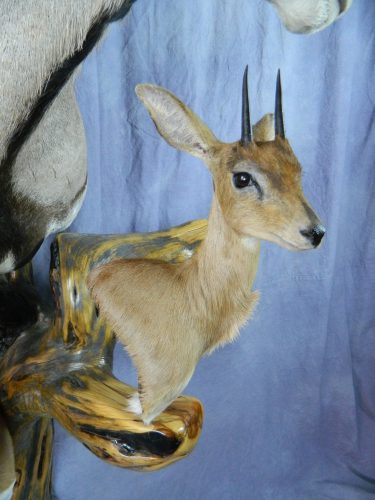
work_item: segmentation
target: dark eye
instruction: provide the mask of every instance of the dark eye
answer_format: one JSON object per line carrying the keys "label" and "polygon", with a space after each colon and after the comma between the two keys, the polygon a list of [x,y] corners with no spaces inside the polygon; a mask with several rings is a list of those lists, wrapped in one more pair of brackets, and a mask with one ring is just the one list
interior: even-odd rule
{"label": "dark eye", "polygon": [[245,188],[246,187],[252,186],[257,190],[260,201],[263,197],[263,192],[259,184],[256,180],[250,173],[246,172],[238,172],[240,173],[235,173],[233,176],[233,181],[236,188],[241,189]]}
{"label": "dark eye", "polygon": [[233,175],[233,179],[235,187],[241,189],[254,184],[254,180],[252,176],[248,173],[246,172],[239,172],[241,173],[236,173]]}

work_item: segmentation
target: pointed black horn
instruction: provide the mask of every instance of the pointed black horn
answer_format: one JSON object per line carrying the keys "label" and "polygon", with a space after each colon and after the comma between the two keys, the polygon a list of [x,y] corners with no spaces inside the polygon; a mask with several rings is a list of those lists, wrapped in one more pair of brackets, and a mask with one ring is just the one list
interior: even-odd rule
{"label": "pointed black horn", "polygon": [[250,116],[249,100],[248,89],[248,66],[246,66],[243,78],[242,97],[242,131],[241,138],[240,142],[242,146],[245,146],[252,142],[252,138]]}
{"label": "pointed black horn", "polygon": [[275,102],[275,112],[274,116],[275,124],[275,135],[285,139],[285,133],[283,117],[282,100],[282,90],[281,83],[280,70],[279,68],[277,75],[276,89]]}

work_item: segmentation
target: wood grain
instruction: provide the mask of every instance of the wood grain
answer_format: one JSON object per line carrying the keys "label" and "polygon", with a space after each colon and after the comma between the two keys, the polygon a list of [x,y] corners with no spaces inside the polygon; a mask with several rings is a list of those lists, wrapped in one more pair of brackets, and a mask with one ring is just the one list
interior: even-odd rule
{"label": "wood grain", "polygon": [[52,318],[38,305],[38,320],[27,326],[5,353],[0,362],[0,402],[13,436],[16,458],[17,481],[13,498],[50,498],[51,492],[50,484],[53,431],[51,419],[55,419],[94,453],[103,460],[118,466],[145,471],[158,469],[182,458],[192,451],[200,435],[203,418],[203,410],[200,402],[192,397],[181,396],[148,426],[128,410],[128,401],[134,393],[134,388],[119,381],[112,374],[113,349],[115,342],[114,334],[99,313],[89,294],[86,284],[87,275],[94,266],[118,257],[144,257],[178,263],[191,256],[206,234],[206,221],[195,221],[167,231],[146,234],[116,235],[92,235],[60,234],[51,247],[51,266],[50,275],[56,310]]}

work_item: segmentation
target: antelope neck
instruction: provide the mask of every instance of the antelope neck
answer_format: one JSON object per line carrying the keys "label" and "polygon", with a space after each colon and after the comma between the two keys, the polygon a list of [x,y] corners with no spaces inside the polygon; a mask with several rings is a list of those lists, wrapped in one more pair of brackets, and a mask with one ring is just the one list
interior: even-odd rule
{"label": "antelope neck", "polygon": [[224,217],[218,201],[214,197],[208,221],[207,235],[201,246],[194,257],[200,285],[204,285],[213,293],[216,289],[216,293],[221,294],[233,289],[246,291],[250,292],[256,273],[260,248],[260,243],[258,239],[252,238],[244,238],[229,226]]}

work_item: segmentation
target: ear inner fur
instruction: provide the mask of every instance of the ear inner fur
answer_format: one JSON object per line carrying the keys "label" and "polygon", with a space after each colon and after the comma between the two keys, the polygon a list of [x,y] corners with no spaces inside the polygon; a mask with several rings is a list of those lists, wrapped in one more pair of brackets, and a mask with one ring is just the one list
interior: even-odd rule
{"label": "ear inner fur", "polygon": [[159,133],[169,144],[177,149],[187,152],[203,159],[208,157],[211,149],[219,142],[208,128],[195,113],[169,91],[155,85],[145,84],[140,84],[136,86],[136,93],[147,109]]}

